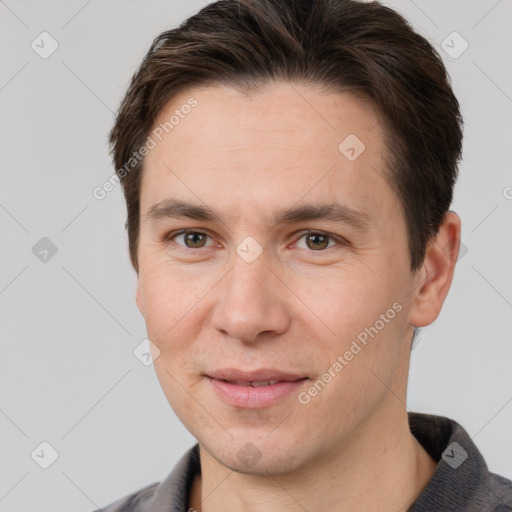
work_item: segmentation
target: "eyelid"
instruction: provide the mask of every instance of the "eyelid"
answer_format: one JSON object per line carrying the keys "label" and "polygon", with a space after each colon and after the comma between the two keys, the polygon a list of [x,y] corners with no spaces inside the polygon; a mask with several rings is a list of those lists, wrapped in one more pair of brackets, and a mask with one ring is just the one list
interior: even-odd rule
{"label": "eyelid", "polygon": [[[326,232],[322,230],[314,229],[304,229],[294,234],[294,241],[292,244],[288,244],[287,247],[295,244],[304,237],[311,234],[318,234],[326,237],[334,241],[339,245],[344,246],[350,245],[350,242],[343,237]],[[178,236],[189,233],[197,233],[204,234],[215,242],[215,238],[211,235],[209,231],[202,228],[185,228],[183,229],[171,232],[164,237],[164,241],[168,242],[171,241]],[[213,245],[196,248],[189,248],[183,245],[177,243],[178,246],[187,250],[194,250],[203,249],[207,247],[211,247]],[[312,253],[318,253],[325,252],[328,248],[316,251],[312,249],[305,249]],[[331,249],[335,247],[327,247]]]}
{"label": "eyelid", "polygon": [[[338,245],[345,246],[349,246],[350,242],[343,237],[326,232],[322,230],[316,229],[305,229],[295,234],[295,240],[294,244],[305,236],[312,234],[318,234],[326,237],[330,239],[335,241]],[[312,249],[306,249],[310,252],[314,253],[312,252],[318,253],[325,252],[327,249],[320,250],[316,251]],[[328,248],[330,249],[334,248],[334,246]]]}
{"label": "eyelid", "polygon": [[[199,233],[205,235],[212,240],[215,238],[206,230],[201,228],[185,228],[180,230],[170,232],[164,236],[164,242],[168,242],[173,241],[178,236],[190,233]],[[211,245],[202,247],[195,249],[187,247],[184,245],[179,244],[175,242],[178,246],[186,250],[193,250],[202,249],[207,247],[211,247]]]}

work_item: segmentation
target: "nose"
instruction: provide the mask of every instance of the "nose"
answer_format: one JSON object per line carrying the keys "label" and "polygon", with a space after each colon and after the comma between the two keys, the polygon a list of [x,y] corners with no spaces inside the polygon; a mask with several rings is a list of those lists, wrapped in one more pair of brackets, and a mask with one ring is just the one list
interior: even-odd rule
{"label": "nose", "polygon": [[268,260],[264,251],[255,261],[249,263],[237,254],[234,255],[232,268],[221,282],[217,290],[218,298],[212,318],[213,326],[219,331],[231,338],[247,343],[254,343],[264,339],[268,339],[283,333],[288,329],[290,322],[290,309],[286,303],[286,288],[270,268]]}

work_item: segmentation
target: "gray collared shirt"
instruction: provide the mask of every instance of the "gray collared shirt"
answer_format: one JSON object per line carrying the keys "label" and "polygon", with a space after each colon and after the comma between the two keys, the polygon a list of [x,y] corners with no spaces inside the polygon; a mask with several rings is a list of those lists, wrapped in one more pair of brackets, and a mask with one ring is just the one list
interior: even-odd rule
{"label": "gray collared shirt", "polygon": [[[465,430],[454,421],[448,418],[417,413],[408,413],[410,431],[437,463],[437,467],[431,479],[407,512],[512,512],[512,481],[490,472],[481,454]],[[104,512],[188,512],[188,497],[195,475],[200,473],[199,447],[197,443],[185,453],[165,480],[160,483],[155,483],[119,500],[102,510]]]}

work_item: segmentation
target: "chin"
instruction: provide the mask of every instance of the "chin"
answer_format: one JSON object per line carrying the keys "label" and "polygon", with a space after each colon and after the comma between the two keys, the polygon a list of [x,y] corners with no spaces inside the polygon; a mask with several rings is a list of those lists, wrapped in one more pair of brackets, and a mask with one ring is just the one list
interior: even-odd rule
{"label": "chin", "polygon": [[243,474],[265,477],[276,476],[290,473],[298,469],[303,465],[307,465],[304,454],[298,453],[296,444],[288,437],[288,444],[283,440],[275,439],[271,440],[255,436],[246,435],[238,439],[235,435],[223,446],[218,443],[218,439],[213,443],[200,443],[218,463],[235,472]]}

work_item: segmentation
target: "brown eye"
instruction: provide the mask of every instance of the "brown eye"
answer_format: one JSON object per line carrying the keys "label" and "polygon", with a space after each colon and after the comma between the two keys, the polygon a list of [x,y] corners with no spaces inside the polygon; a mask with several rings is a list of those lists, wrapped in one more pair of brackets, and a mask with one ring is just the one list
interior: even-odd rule
{"label": "brown eye", "polygon": [[196,249],[205,248],[214,245],[214,243],[210,236],[206,233],[198,231],[192,230],[186,230],[167,236],[166,239],[168,241],[173,241],[182,248],[187,249]]}
{"label": "brown eye", "polygon": [[330,237],[322,234],[316,233],[305,235],[306,240],[306,244],[309,249],[316,250],[320,250],[324,249],[329,245],[329,241]]}
{"label": "brown eye", "polygon": [[207,240],[207,236],[205,233],[197,232],[186,232],[188,233],[183,233],[185,245],[190,248],[200,248],[205,246]]}
{"label": "brown eye", "polygon": [[326,249],[346,247],[350,245],[344,238],[319,231],[310,230],[303,233],[301,237],[296,241],[295,246],[302,249],[308,250],[312,252],[327,252]]}

